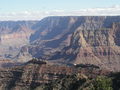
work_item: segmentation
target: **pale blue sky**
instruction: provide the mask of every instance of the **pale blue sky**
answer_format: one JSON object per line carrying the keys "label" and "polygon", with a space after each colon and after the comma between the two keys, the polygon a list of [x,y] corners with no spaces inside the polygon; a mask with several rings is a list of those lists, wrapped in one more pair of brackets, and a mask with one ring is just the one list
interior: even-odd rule
{"label": "pale blue sky", "polygon": [[0,13],[10,12],[14,12],[29,11],[34,11],[32,10],[37,11],[35,10],[40,11],[46,11],[61,10],[65,10],[70,11],[82,9],[86,8],[90,8],[105,7],[110,7],[116,5],[120,5],[120,0],[0,0]]}
{"label": "pale blue sky", "polygon": [[100,15],[105,16],[105,15],[109,16],[114,15],[120,15],[120,0],[0,0],[0,21],[3,20],[36,20],[41,19],[48,16],[81,16],[85,15],[90,16],[92,15],[96,16]]}

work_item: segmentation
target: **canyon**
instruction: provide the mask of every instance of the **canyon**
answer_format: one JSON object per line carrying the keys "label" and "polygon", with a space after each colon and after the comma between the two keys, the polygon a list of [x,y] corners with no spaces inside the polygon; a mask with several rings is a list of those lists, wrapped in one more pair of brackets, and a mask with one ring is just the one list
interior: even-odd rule
{"label": "canyon", "polygon": [[0,21],[0,90],[74,90],[119,90],[120,88],[120,72],[119,74],[120,68],[120,16],[54,16],[50,17],[47,17],[39,21]]}
{"label": "canyon", "polygon": [[29,22],[25,21],[0,21],[0,58],[6,58],[10,59],[16,56],[18,52],[19,52],[21,47],[25,45],[29,44],[29,38],[31,34],[31,33],[35,32],[31,29],[31,27],[35,22],[34,20],[33,22],[27,21]]}
{"label": "canyon", "polygon": [[1,22],[1,30],[0,28],[1,34],[1,43],[0,48],[2,52],[1,52],[0,56],[5,58],[9,58],[13,60],[21,62],[25,62],[28,61],[34,57],[37,58],[44,60],[47,60],[55,62],[77,64],[92,64],[97,65],[110,70],[113,71],[119,71],[120,59],[120,34],[119,36],[120,30],[119,24],[120,20],[120,16],[54,16],[52,17],[47,17],[39,21],[34,21],[12,22]]}

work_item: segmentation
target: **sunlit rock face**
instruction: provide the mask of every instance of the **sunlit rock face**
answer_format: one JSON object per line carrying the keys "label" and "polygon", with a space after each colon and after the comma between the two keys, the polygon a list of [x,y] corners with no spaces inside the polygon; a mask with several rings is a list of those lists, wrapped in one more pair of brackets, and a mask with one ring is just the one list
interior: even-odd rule
{"label": "sunlit rock face", "polygon": [[28,53],[34,57],[50,60],[59,60],[65,62],[70,62],[78,64],[81,63],[88,63],[99,65],[105,67],[103,68],[108,68],[112,70],[116,69],[117,70],[118,70],[120,61],[119,59],[120,57],[120,45],[119,41],[120,35],[119,36],[120,26],[119,28],[120,17],[118,16],[107,16],[109,17],[103,16],[86,16],[76,17],[70,16],[72,17],[49,17],[45,18],[39,22],[34,26],[34,29],[37,31],[30,36],[31,45],[23,47],[28,51],[26,51],[18,54],[22,55],[22,53]]}
{"label": "sunlit rock face", "polygon": [[16,22],[0,22],[0,47],[1,51],[0,54],[1,58],[3,56],[8,58],[12,58],[19,61],[24,62],[29,60],[34,57],[47,60],[53,60],[65,62],[69,62],[77,64],[81,63],[94,64],[113,70],[118,70],[120,65],[120,59],[119,61],[120,55],[120,17],[118,16],[67,16],[63,17],[47,17],[39,21],[30,21],[24,22],[26,21]]}
{"label": "sunlit rock face", "polygon": [[[87,63],[96,64],[104,67],[107,68],[119,70],[120,58],[120,49],[119,42],[116,42],[116,40],[119,41],[119,37],[120,38],[118,34],[120,30],[120,24],[118,23],[114,23],[111,28],[108,28],[93,30],[94,31],[90,30],[87,31],[79,29],[73,34],[71,41],[71,45],[64,51],[63,55],[67,56],[69,57],[65,59],[67,59],[71,61],[72,61],[77,64],[82,63],[86,64]],[[72,56],[73,55],[75,56]]]}

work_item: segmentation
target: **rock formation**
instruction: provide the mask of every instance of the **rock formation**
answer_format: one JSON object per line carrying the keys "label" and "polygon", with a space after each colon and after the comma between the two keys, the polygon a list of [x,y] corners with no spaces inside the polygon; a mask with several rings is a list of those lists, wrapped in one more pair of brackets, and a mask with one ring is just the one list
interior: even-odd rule
{"label": "rock formation", "polygon": [[54,60],[59,62],[68,63],[66,62],[78,64],[80,63],[87,64],[94,64],[111,70],[115,70],[119,71],[120,61],[120,31],[120,16],[67,16],[63,17],[47,17],[39,21],[32,21],[24,22],[26,21],[18,22],[0,22],[0,32],[1,30],[0,37],[1,35],[0,43],[1,41],[0,50],[1,52],[0,57],[3,56],[5,57],[14,59],[23,62],[27,61],[34,57],[46,60]]}
{"label": "rock formation", "polygon": [[120,35],[119,36],[120,28],[119,26],[120,18],[119,16],[82,16],[78,17],[71,16],[67,17],[49,17],[45,18],[39,22],[33,27],[36,31],[36,32],[32,34],[30,38],[31,42],[32,43],[28,46],[22,47],[25,48],[26,51],[21,50],[23,52],[18,54],[22,55],[22,53],[26,53],[23,55],[32,55],[32,57],[33,57],[50,60],[56,60],[64,62],[69,62],[77,64],[81,63],[86,64],[93,64],[101,66],[104,68],[110,69],[113,70],[119,70],[119,66],[120,62],[119,57],[120,59],[120,45],[119,41]]}
{"label": "rock formation", "polygon": [[38,61],[33,60],[28,62],[22,66],[17,66],[12,68],[0,69],[0,89],[3,90],[32,90],[30,89],[34,90],[35,88],[44,84],[48,84],[52,82],[53,81],[64,78],[64,77],[77,74],[79,75],[79,78],[85,78],[90,77],[94,78],[98,75],[106,75],[110,74],[110,72],[106,70],[102,70],[99,68],[94,67],[92,66],[88,67],[84,66],[85,67],[78,66],[80,67],[70,66],[72,67],[63,65],[62,66],[54,64],[55,65],[50,65],[50,64],[43,61],[38,60]]}
{"label": "rock formation", "polygon": [[31,28],[32,28],[32,24],[33,25],[38,21],[0,21],[0,52],[1,50],[0,55],[2,58],[12,58],[17,55],[17,54],[22,46],[29,44],[29,39],[30,35],[34,32]]}

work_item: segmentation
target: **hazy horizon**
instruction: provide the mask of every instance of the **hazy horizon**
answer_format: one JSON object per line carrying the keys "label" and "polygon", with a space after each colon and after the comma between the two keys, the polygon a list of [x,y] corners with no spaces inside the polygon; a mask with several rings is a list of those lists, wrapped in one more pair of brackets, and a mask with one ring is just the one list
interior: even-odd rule
{"label": "hazy horizon", "polygon": [[50,16],[116,16],[120,15],[120,1],[118,0],[100,0],[102,1],[96,0],[83,0],[85,1],[79,0],[70,0],[72,1],[64,0],[57,1],[55,0],[22,0],[10,0],[12,1],[6,0],[1,0],[0,5],[0,21],[15,20],[39,20],[45,17]]}

